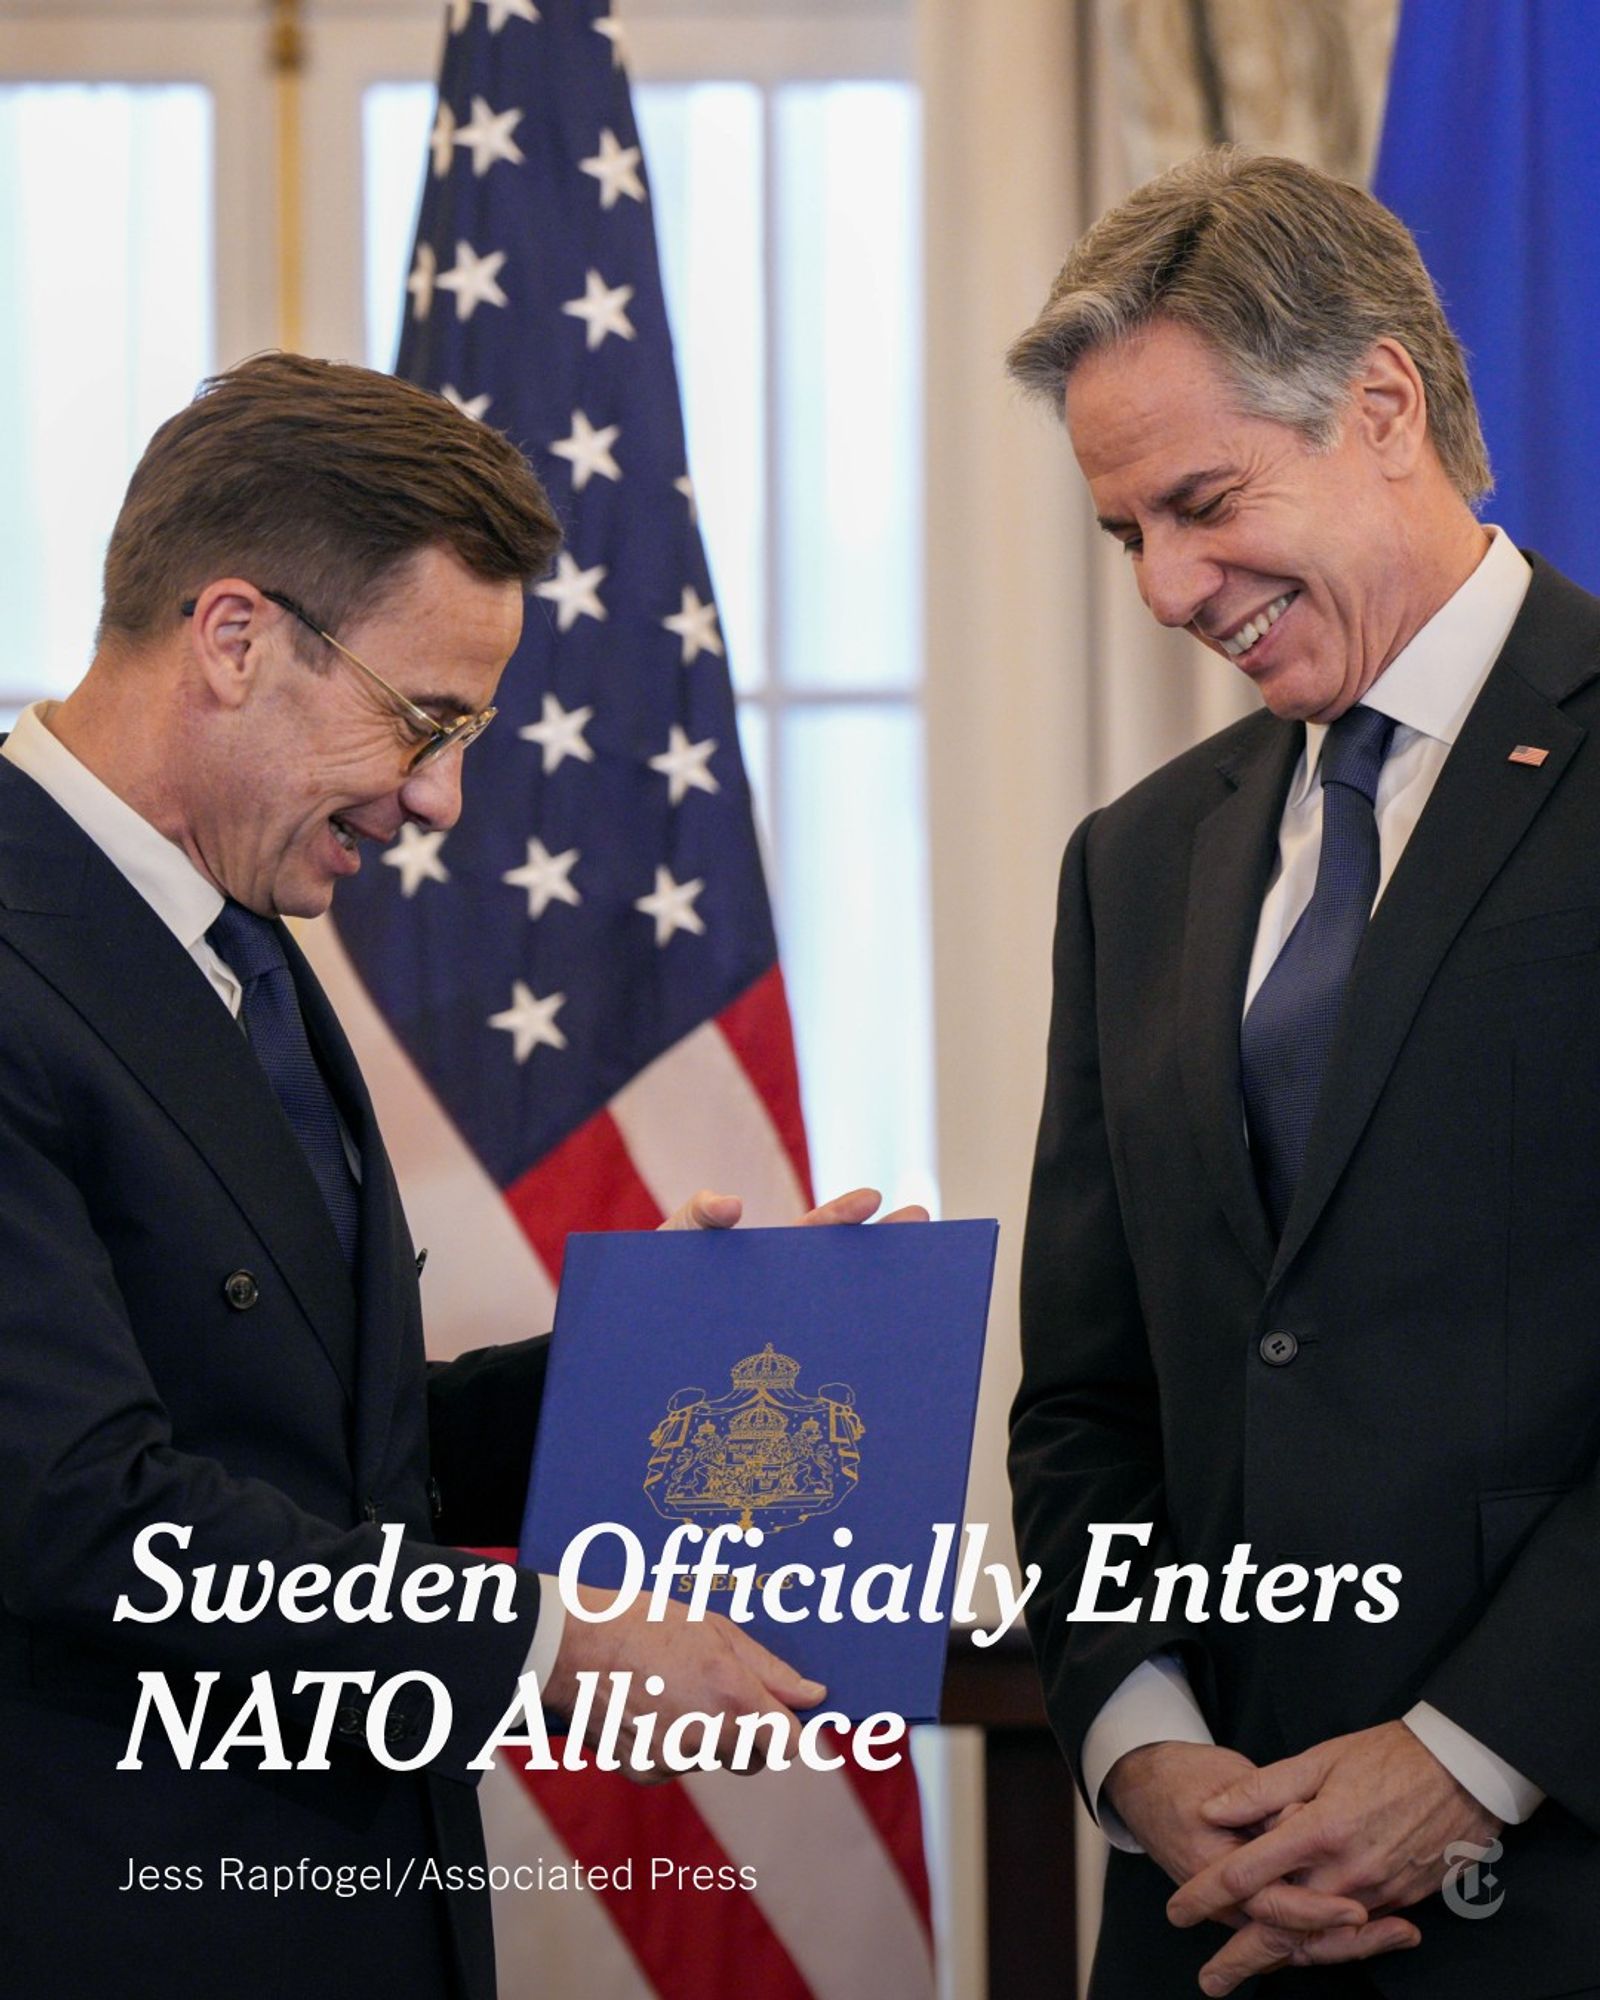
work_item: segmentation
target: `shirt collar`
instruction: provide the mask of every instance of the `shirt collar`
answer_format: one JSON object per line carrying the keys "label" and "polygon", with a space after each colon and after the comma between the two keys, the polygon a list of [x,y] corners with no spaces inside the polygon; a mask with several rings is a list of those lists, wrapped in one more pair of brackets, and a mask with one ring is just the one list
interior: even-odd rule
{"label": "shirt collar", "polygon": [[[1402,727],[1453,745],[1518,615],[1531,580],[1531,567],[1505,531],[1490,525],[1491,543],[1474,571],[1404,647],[1363,697],[1363,704],[1393,718]],[[1301,804],[1315,783],[1328,724],[1307,722],[1303,771],[1289,803]]]}
{"label": "shirt collar", "polygon": [[221,892],[205,879],[184,852],[101,781],[49,730],[48,719],[59,704],[48,701],[34,704],[22,714],[0,752],[27,774],[71,817],[145,899],[186,949],[192,951],[219,915],[225,902]]}

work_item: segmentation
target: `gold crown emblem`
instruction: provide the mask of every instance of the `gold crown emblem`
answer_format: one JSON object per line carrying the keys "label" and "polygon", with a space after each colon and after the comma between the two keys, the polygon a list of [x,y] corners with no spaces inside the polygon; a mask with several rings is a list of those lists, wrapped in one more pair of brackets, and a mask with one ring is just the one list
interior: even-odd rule
{"label": "gold crown emblem", "polygon": [[768,1342],[759,1354],[747,1356],[733,1366],[731,1373],[734,1388],[770,1387],[793,1388],[800,1374],[800,1364],[792,1358],[775,1352],[772,1343]]}
{"label": "gold crown emblem", "polygon": [[859,1441],[865,1430],[851,1386],[833,1381],[811,1396],[798,1390],[802,1363],[767,1343],[759,1353],[747,1355],[730,1367],[731,1392],[713,1399],[700,1387],[682,1388],[671,1395],[667,1412],[649,1434],[652,1450],[643,1487],[655,1510],[669,1520],[695,1520],[707,1528],[734,1519],[743,1528],[783,1529],[837,1508],[859,1482]]}

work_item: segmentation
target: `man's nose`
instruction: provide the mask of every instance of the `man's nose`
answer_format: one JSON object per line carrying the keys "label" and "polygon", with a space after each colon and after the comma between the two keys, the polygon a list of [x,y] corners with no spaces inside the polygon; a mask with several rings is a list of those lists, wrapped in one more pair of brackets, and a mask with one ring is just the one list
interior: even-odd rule
{"label": "man's nose", "polygon": [[399,797],[408,817],[427,830],[447,830],[455,825],[461,813],[463,748],[458,746],[430,759],[406,777],[400,788]]}
{"label": "man's nose", "polygon": [[1157,532],[1146,537],[1138,566],[1140,594],[1155,618],[1166,627],[1189,626],[1222,585],[1223,567],[1177,533]]}

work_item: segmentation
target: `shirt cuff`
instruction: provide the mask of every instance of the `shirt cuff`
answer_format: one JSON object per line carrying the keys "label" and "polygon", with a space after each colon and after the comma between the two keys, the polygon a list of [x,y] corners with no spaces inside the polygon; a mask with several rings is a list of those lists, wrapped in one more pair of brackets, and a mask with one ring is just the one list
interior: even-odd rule
{"label": "shirt cuff", "polygon": [[1404,1723],[1445,1768],[1482,1805],[1504,1824],[1522,1823],[1542,1804],[1547,1794],[1480,1741],[1428,1703],[1418,1703],[1403,1718]]}
{"label": "shirt cuff", "polygon": [[540,1600],[533,1638],[523,1671],[535,1676],[541,1693],[547,1684],[554,1667],[564,1633],[566,1612],[559,1594],[556,1577],[540,1573]]}
{"label": "shirt cuff", "polygon": [[1085,1736],[1081,1759],[1085,1791],[1101,1830],[1111,1844],[1130,1853],[1143,1851],[1113,1808],[1100,1794],[1114,1763],[1130,1751],[1161,1740],[1210,1745],[1215,1740],[1194,1696],[1184,1667],[1174,1655],[1163,1652],[1152,1655],[1134,1668],[1103,1705]]}

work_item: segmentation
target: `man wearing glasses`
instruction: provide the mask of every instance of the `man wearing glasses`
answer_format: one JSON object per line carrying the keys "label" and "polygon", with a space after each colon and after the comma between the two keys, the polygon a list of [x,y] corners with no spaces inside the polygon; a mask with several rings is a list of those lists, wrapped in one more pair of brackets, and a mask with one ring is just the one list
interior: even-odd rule
{"label": "man wearing glasses", "polygon": [[[296,1896],[291,1909],[218,1880],[224,1855],[255,1868],[483,1860],[470,1760],[495,1728],[528,1668],[559,1709],[581,1668],[664,1673],[662,1712],[795,1706],[822,1693],[727,1624],[567,1623],[536,1577],[518,1572],[513,1622],[453,1616],[470,1559],[446,1545],[516,1541],[544,1356],[541,1341],[483,1351],[426,1373],[413,1251],[366,1090],[330,1009],[279,919],[321,914],[367,844],[457,820],[464,747],[492,721],[497,682],[520,637],[524,589],[547,565],[560,535],[537,479],[506,439],[415,387],[360,369],[267,354],[218,377],[157,432],[136,470],[109,545],[98,650],[74,693],[26,712],[0,754],[0,1818],[8,1876],[0,1922],[7,1991],[144,1996],[490,1995],[495,1982],[485,1897],[428,1893]],[[221,1675],[197,1766],[264,1674],[298,1762],[319,1700],[302,1672],[431,1673],[449,1692],[455,1726],[424,1776],[394,1775],[369,1752],[365,1690],[343,1690],[325,1770],[268,1771],[252,1750],[211,1771],[179,1768],[159,1728],[144,1731],[141,1770],[120,1770],[143,1670],[163,1670],[187,1715],[199,1670]],[[334,1582],[384,1551],[383,1523],[405,1528],[393,1589],[431,1569],[430,1622],[290,1619],[275,1598],[248,1621],[114,1622],[118,1596],[147,1607],[157,1593],[132,1562],[136,1535],[159,1521],[191,1530],[179,1567],[320,1564]],[[382,1731],[399,1755],[427,1738],[431,1698],[412,1682]],[[847,1198],[820,1219],[859,1219]]]}

